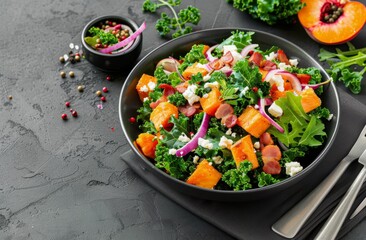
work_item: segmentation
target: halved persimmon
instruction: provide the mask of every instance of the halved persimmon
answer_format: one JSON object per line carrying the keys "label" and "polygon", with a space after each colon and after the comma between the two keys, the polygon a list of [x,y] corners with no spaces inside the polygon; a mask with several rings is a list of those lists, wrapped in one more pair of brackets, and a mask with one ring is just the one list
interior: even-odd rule
{"label": "halved persimmon", "polygon": [[332,45],[344,43],[353,39],[360,31],[363,27],[366,21],[366,8],[363,4],[359,2],[340,0],[301,0],[307,5],[299,11],[298,16],[300,22],[310,37],[314,39],[314,40],[323,44],[330,44]]}

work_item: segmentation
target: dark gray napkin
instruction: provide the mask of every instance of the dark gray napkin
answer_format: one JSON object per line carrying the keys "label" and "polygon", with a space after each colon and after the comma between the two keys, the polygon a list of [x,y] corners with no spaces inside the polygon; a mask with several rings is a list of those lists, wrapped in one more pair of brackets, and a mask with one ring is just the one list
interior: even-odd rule
{"label": "dark gray napkin", "polygon": [[[341,103],[341,109],[340,128],[336,139],[333,146],[309,179],[301,182],[301,186],[294,186],[273,197],[250,202],[220,202],[198,199],[181,193],[169,187],[163,182],[158,179],[152,174],[140,167],[138,157],[131,151],[122,155],[122,159],[142,178],[149,184],[163,194],[183,207],[220,229],[236,238],[249,240],[252,239],[284,239],[272,231],[271,227],[273,223],[297,202],[302,198],[324,178],[350,150],[366,123],[366,105],[356,100],[341,89],[339,91]],[[349,187],[361,168],[360,164],[354,161],[348,169],[313,215],[295,238],[300,239],[310,238],[315,235]],[[362,220],[366,215],[366,211],[364,210],[351,220],[347,219],[338,236],[343,236]],[[358,197],[355,205],[351,211],[366,197],[366,184],[364,184]]]}

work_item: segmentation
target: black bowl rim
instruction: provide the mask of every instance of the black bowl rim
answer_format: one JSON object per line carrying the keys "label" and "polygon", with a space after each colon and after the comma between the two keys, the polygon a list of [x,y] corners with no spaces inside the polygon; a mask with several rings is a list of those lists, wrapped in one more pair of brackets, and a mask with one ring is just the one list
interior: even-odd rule
{"label": "black bowl rim", "polygon": [[117,53],[109,54],[102,53],[94,49],[87,44],[84,39],[87,34],[87,31],[94,25],[99,22],[103,20],[110,19],[119,19],[126,22],[135,32],[138,28],[138,26],[136,22],[130,18],[122,16],[114,15],[105,15],[95,18],[87,23],[83,29],[81,36],[81,39],[83,47],[92,53],[103,57],[108,57],[113,58],[122,56],[127,54],[135,50],[142,41],[141,37],[142,33],[136,38],[131,46],[125,51]]}
{"label": "black bowl rim", "polygon": [[279,188],[291,181],[296,181],[296,179],[300,179],[307,175],[307,172],[313,170],[315,166],[319,164],[320,160],[325,156],[333,144],[339,129],[340,113],[340,102],[337,89],[333,81],[330,82],[330,86],[334,92],[336,100],[336,106],[337,114],[335,121],[335,126],[333,134],[328,138],[329,142],[320,152],[314,160],[309,165],[296,175],[288,178],[277,183],[268,186],[240,191],[220,190],[202,188],[185,182],[175,178],[155,167],[152,162],[143,155],[141,153],[130,140],[127,136],[127,132],[123,123],[122,112],[122,100],[124,91],[129,85],[131,81],[129,80],[134,71],[140,67],[151,54],[159,50],[174,41],[182,41],[186,44],[185,39],[189,38],[193,35],[202,34],[206,32],[217,31],[250,31],[266,35],[276,39],[299,50],[301,54],[306,56],[314,62],[316,68],[320,69],[329,80],[330,77],[319,63],[305,51],[295,44],[277,35],[259,30],[248,28],[241,28],[225,27],[223,28],[215,28],[202,30],[187,34],[175,39],[170,40],[158,46],[143,57],[130,72],[125,81],[122,87],[119,100],[119,116],[122,129],[131,148],[143,161],[147,166],[151,167],[154,172],[165,178],[178,184],[181,184],[196,191],[202,192],[202,194],[206,193],[213,194],[221,194],[227,197],[248,194],[259,193],[265,191],[269,191],[272,189]]}

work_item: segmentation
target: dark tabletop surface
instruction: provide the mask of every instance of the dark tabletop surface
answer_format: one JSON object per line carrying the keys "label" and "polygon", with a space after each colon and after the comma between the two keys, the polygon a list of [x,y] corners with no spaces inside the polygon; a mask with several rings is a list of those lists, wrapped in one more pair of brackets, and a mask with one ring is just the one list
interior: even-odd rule
{"label": "dark tabletop surface", "polygon": [[[97,70],[86,61],[66,66],[59,63],[58,58],[68,52],[70,42],[81,46],[80,34],[85,24],[93,18],[104,15],[122,15],[135,19],[140,25],[145,19],[147,26],[144,34],[142,56],[166,41],[160,38],[153,27],[158,15],[141,13],[142,0],[73,1],[69,0],[59,1],[39,0],[29,1],[1,1],[0,14],[0,60],[0,225],[0,239],[12,240],[29,239],[199,239],[232,239],[231,237],[166,198],[143,181],[119,157],[130,149],[123,135],[118,116],[118,100],[120,91],[127,73],[111,74],[111,81],[105,80],[108,74]],[[315,58],[321,46],[310,39],[298,23],[294,25],[270,27],[235,9],[223,0],[185,0],[181,6],[192,4],[201,9],[202,19],[196,30],[220,27],[244,27],[267,31],[286,38],[303,48]],[[343,239],[365,239],[366,229],[365,219]],[[80,117],[63,121],[60,116],[67,111],[64,102],[71,101],[71,108],[76,109]],[[110,89],[102,110],[97,107],[100,101],[94,92],[106,86]],[[358,47],[365,47],[366,28],[353,42]],[[75,78],[60,79],[59,74],[61,70],[75,72]],[[365,82],[363,92],[355,98],[365,103]],[[86,86],[83,93],[77,91],[78,85]],[[7,95],[12,95],[13,99],[9,100]]]}

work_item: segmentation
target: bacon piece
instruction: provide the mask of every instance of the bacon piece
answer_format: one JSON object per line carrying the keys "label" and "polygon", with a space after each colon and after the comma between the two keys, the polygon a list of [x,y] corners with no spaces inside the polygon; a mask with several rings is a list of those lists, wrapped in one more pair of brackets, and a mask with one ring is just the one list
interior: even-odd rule
{"label": "bacon piece", "polygon": [[270,161],[278,161],[281,159],[282,155],[280,150],[278,146],[276,145],[268,145],[264,147],[261,152],[262,152],[262,159],[265,164]]}
{"label": "bacon piece", "polygon": [[271,161],[270,161],[264,164],[263,169],[264,172],[268,174],[275,175],[280,173],[281,171],[281,167],[278,161],[273,160]]}
{"label": "bacon piece", "polygon": [[220,58],[223,63],[227,64],[231,63],[234,59],[234,58],[231,52],[229,50],[227,53]]}
{"label": "bacon piece", "polygon": [[269,60],[262,60],[260,66],[263,70],[267,71],[276,69],[277,67],[277,65],[273,62]]}
{"label": "bacon piece", "polygon": [[234,113],[234,109],[233,108],[230,104],[224,103],[222,103],[218,108],[215,113],[215,117],[219,119],[220,119],[230,114],[233,114]]}
{"label": "bacon piece", "polygon": [[175,93],[175,90],[171,85],[167,84],[161,84],[160,83],[159,88],[163,89],[163,94],[166,98],[167,97]]}
{"label": "bacon piece", "polygon": [[231,128],[235,126],[237,122],[237,118],[236,115],[232,114],[231,114],[224,116],[221,121],[221,123],[227,127],[227,128]]}
{"label": "bacon piece", "polygon": [[263,59],[263,56],[258,52],[253,52],[253,53],[248,60],[248,61],[253,63],[254,64],[258,66],[260,66],[261,63]]}
{"label": "bacon piece", "polygon": [[212,69],[217,70],[221,69],[224,65],[224,63],[221,59],[217,59],[209,63],[209,65]]}
{"label": "bacon piece", "polygon": [[281,62],[285,63],[286,65],[290,65],[290,63],[286,55],[282,49],[279,49],[277,52],[277,59]]}
{"label": "bacon piece", "polygon": [[181,83],[176,86],[175,88],[179,93],[183,93],[187,90],[188,86],[188,81]]}
{"label": "bacon piece", "polygon": [[264,146],[269,145],[273,145],[274,143],[274,142],[271,136],[268,132],[263,133],[260,137],[260,144],[261,142]]}
{"label": "bacon piece", "polygon": [[186,104],[187,105],[178,107],[179,111],[185,115],[185,116],[190,117],[194,115],[197,111],[197,107],[194,105],[190,106],[192,105]]}

